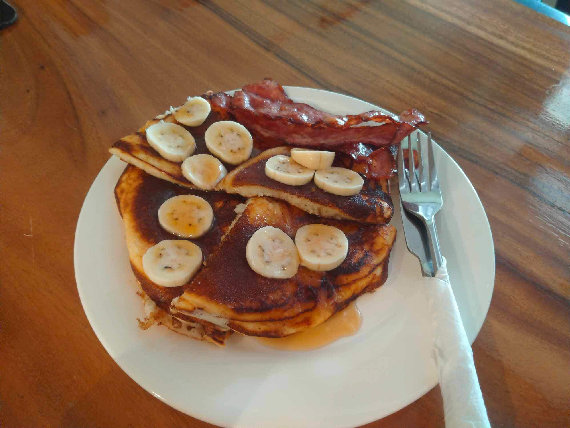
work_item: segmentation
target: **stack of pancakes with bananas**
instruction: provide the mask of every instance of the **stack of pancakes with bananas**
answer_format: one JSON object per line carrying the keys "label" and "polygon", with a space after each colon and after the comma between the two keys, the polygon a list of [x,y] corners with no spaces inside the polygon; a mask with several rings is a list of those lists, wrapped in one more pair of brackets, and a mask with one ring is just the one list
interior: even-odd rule
{"label": "stack of pancakes with bananas", "polygon": [[230,109],[220,109],[214,100],[217,94],[195,97],[148,122],[134,134],[124,137],[113,145],[109,151],[128,163],[115,188],[116,201],[123,220],[131,266],[140,286],[139,293],[145,302],[145,317],[138,322],[143,329],[158,323],[191,337],[222,345],[232,332],[265,337],[284,337],[321,324],[362,294],[376,289],[386,281],[389,255],[395,239],[395,228],[388,224],[393,210],[386,179],[370,179],[350,169],[335,150],[326,151],[282,145],[262,151],[257,148],[256,138],[244,124],[238,122]]}

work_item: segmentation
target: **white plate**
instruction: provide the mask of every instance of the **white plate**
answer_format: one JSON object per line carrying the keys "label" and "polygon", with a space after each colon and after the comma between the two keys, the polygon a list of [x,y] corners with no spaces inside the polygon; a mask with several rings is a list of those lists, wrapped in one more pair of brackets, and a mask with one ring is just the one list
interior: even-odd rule
{"label": "white plate", "polygon": [[[223,426],[304,426],[355,426],[381,418],[402,408],[423,395],[437,384],[436,368],[431,356],[432,335],[424,292],[416,283],[421,277],[418,260],[407,251],[398,212],[392,221],[398,229],[398,237],[391,257],[387,283],[374,293],[360,297],[357,304],[363,314],[363,326],[357,334],[317,350],[303,352],[281,351],[264,347],[251,338],[234,335],[223,349],[176,334],[163,327],[154,327],[147,331],[138,329],[136,318],[142,315],[142,301],[136,294],[136,281],[130,268],[121,220],[115,204],[113,189],[126,164],[112,157],[99,173],[86,198],[78,220],[74,248],[76,280],[83,307],[94,331],[109,354],[130,377],[150,393],[177,409],[199,419]],[[474,340],[483,323],[491,300],[495,271],[494,248],[487,218],[478,196],[462,170],[438,145],[434,147],[445,205],[437,218],[442,250],[447,259],[450,277],[469,339]],[[291,87],[286,89],[293,99],[333,113],[360,113],[378,107],[357,99],[321,90]]]}

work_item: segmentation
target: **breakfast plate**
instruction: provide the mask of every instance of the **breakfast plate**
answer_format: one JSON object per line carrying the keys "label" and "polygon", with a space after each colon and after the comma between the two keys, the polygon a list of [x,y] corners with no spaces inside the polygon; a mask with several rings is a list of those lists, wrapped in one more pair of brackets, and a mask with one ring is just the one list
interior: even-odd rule
{"label": "breakfast plate", "polygon": [[[82,304],[91,326],[108,353],[132,379],[156,397],[177,409],[199,419],[222,426],[322,426],[327,427],[360,425],[387,416],[419,398],[437,384],[436,366],[432,356],[433,335],[424,291],[418,283],[421,278],[419,262],[406,248],[398,207],[397,194],[393,195],[396,212],[392,221],[399,234],[391,256],[387,282],[375,292],[361,296],[357,302],[364,322],[356,335],[343,338],[325,347],[310,351],[284,351],[266,347],[251,337],[232,335],[224,349],[193,340],[162,327],[140,330],[136,320],[143,317],[143,302],[136,294],[138,284],[130,268],[121,220],[112,191],[126,164],[113,156],[103,167],[87,194],[77,224],[74,253],[76,280]],[[484,321],[493,293],[495,270],[494,248],[488,221],[480,200],[467,177],[451,157],[437,145],[433,145],[444,199],[444,206],[437,219],[440,242],[468,338],[473,343]],[[287,92],[292,99],[335,114],[354,114],[379,108],[362,100],[322,90],[288,87]]]}

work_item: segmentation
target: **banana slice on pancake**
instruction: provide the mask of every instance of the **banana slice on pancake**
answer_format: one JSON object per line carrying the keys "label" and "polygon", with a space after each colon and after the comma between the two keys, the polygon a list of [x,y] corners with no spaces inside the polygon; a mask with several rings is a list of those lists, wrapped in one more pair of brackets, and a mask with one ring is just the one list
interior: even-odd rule
{"label": "banana slice on pancake", "polygon": [[249,158],[251,154],[253,146],[253,142],[252,137],[248,130],[242,124],[232,121],[219,121],[212,124],[205,132],[205,139],[206,145],[209,151],[224,162],[233,165],[237,165],[243,162]]}
{"label": "banana slice on pancake", "polygon": [[146,130],[146,137],[149,144],[153,148],[165,159],[175,162],[181,162],[196,150],[196,146],[194,138],[185,128],[177,124],[161,121],[150,126]]}
{"label": "banana slice on pancake", "polygon": [[201,97],[189,97],[186,103],[177,109],[173,114],[174,118],[181,124],[194,127],[201,125],[207,118],[211,110],[210,102]]}
{"label": "banana slice on pancake", "polygon": [[296,274],[299,266],[299,258],[297,250],[293,241],[287,234],[280,229],[270,226],[266,226],[256,231],[249,240],[246,246],[246,256],[249,266],[257,273],[265,277],[272,278],[291,278]]}
{"label": "banana slice on pancake", "polygon": [[277,155],[268,159],[265,165],[265,173],[269,178],[288,185],[298,186],[306,184],[312,180],[314,175],[315,171],[307,168],[297,163],[288,156],[282,155]]}
{"label": "banana slice on pancake", "polygon": [[357,173],[349,169],[337,167],[332,167],[330,168],[316,171],[314,178],[315,185],[325,191],[334,194],[342,196],[348,196],[358,194],[362,189],[364,182],[363,178]]}
{"label": "banana slice on pancake", "polygon": [[295,238],[295,242],[302,265],[314,271],[326,271],[331,270],[339,266],[345,259],[348,253],[348,241],[344,233],[339,229],[335,227],[321,224],[311,224],[300,227],[297,231]]}
{"label": "banana slice on pancake", "polygon": [[158,211],[158,217],[160,225],[167,231],[178,236],[186,238],[197,238],[205,234],[211,227],[213,220],[213,210],[210,204],[203,198],[193,195],[179,195],[166,200],[160,207]]}
{"label": "banana slice on pancake", "polygon": [[197,155],[191,156],[184,160],[181,166],[183,176],[197,187],[204,190],[212,190],[215,186],[227,173],[225,166],[214,156],[206,154],[199,154]]}
{"label": "banana slice on pancake", "polygon": [[303,166],[310,169],[315,170],[330,168],[334,162],[335,152],[314,150],[298,148],[293,148],[291,151],[291,157],[294,161]]}
{"label": "banana slice on pancake", "polygon": [[186,240],[163,240],[146,251],[142,259],[143,269],[149,279],[159,285],[166,287],[176,287],[184,285],[193,277],[200,267],[202,263],[202,250],[195,244]]}

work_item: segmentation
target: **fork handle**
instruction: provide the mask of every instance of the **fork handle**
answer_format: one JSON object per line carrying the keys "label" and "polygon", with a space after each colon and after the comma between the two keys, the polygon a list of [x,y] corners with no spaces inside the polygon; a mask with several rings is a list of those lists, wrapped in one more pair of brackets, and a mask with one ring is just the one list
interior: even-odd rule
{"label": "fork handle", "polygon": [[490,428],[489,422],[478,379],[473,357],[472,349],[465,331],[449,279],[444,259],[441,267],[433,278],[423,278],[434,329],[434,355],[438,370],[438,374],[443,400],[446,428]]}
{"label": "fork handle", "polygon": [[440,249],[436,226],[435,221],[435,217],[433,216],[430,218],[424,219],[424,223],[426,227],[428,237],[430,253],[433,265],[433,275],[434,277],[442,265],[443,261]]}

